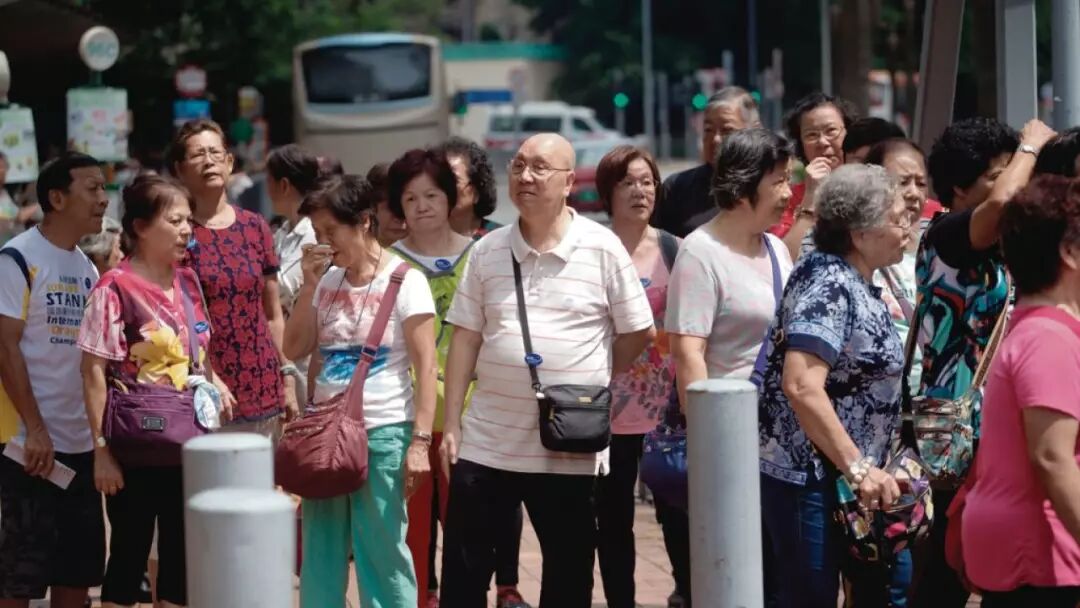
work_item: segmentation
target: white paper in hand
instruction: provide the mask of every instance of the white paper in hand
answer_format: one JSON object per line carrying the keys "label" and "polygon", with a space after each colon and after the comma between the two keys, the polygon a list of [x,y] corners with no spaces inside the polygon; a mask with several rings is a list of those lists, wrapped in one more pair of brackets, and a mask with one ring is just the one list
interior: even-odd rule
{"label": "white paper in hand", "polygon": [[[52,472],[47,479],[56,486],[66,490],[75,476],[75,471],[69,467],[58,461],[54,461],[54,466]],[[25,466],[26,463],[24,450],[22,445],[13,441],[9,441],[2,454],[19,464]]]}

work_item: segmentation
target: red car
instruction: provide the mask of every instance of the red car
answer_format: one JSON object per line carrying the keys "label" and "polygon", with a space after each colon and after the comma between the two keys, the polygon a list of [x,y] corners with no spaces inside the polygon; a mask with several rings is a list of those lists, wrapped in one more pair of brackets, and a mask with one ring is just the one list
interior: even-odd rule
{"label": "red car", "polygon": [[575,169],[575,178],[568,202],[574,209],[580,212],[604,212],[596,187],[596,172],[598,164],[605,154],[624,141],[605,141],[603,142],[575,142],[575,150],[577,157],[577,163]]}

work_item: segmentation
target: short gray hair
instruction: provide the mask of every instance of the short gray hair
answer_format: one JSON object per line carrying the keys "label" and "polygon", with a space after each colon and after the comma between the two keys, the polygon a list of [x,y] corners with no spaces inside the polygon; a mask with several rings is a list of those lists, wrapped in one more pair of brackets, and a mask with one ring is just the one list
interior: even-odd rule
{"label": "short gray hair", "polygon": [[815,207],[817,219],[814,229],[814,244],[819,251],[842,256],[850,252],[853,246],[851,232],[878,227],[884,224],[888,213],[895,201],[897,190],[896,180],[879,165],[848,164],[835,169],[818,188],[815,199]]}
{"label": "short gray hair", "polygon": [[758,105],[750,93],[740,86],[725,86],[708,98],[706,110],[708,112],[719,106],[723,106],[738,109],[747,127],[752,126],[760,121]]}
{"label": "short gray hair", "polygon": [[79,241],[78,246],[84,254],[92,259],[96,257],[106,258],[112,251],[114,240],[120,238],[121,228],[121,223],[110,217],[104,217],[102,227],[99,233],[85,236]]}

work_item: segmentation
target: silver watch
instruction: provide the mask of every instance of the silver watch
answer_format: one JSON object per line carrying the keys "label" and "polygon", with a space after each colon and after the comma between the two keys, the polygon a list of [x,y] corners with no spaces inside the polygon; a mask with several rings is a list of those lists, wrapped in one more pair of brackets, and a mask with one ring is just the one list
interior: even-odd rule
{"label": "silver watch", "polygon": [[1019,144],[1018,151],[1032,154],[1033,156],[1038,157],[1038,150],[1030,144]]}
{"label": "silver watch", "polygon": [[99,448],[103,448],[107,447],[107,439],[103,436],[98,436],[95,441],[96,446]]}

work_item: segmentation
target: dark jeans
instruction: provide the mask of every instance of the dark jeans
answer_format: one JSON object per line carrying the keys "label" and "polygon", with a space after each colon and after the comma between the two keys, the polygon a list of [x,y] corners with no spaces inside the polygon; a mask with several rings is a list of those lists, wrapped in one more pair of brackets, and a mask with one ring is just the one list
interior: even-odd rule
{"label": "dark jeans", "polygon": [[965,588],[958,575],[946,561],[944,549],[946,528],[948,524],[947,511],[956,494],[954,491],[944,491],[935,489],[933,494],[934,508],[934,519],[929,536],[917,551],[916,568],[917,573],[912,604],[912,608],[964,608],[970,596],[970,592]]}
{"label": "dark jeans", "polygon": [[688,511],[667,504],[653,494],[657,520],[661,527],[666,551],[672,566],[672,572],[675,583],[675,592],[684,599],[687,608],[691,605],[690,549],[689,544],[689,528]]}
{"label": "dark jeans", "polygon": [[501,527],[492,524],[508,516],[524,502],[541,547],[543,562],[540,608],[589,608],[592,604],[593,571],[596,542],[596,523],[593,505],[595,476],[521,473],[496,469],[460,459],[452,469],[443,561],[443,577],[440,604],[456,608],[485,608],[487,591],[495,566],[495,551]]}
{"label": "dark jeans", "polygon": [[806,486],[796,486],[762,474],[761,491],[765,565],[765,579],[771,587],[765,590],[769,605],[784,608],[817,608],[835,606],[839,591],[838,578],[842,568],[849,583],[850,599],[847,605],[859,608],[866,607],[903,606],[908,584],[896,585],[893,580],[894,572],[910,578],[910,555],[906,552],[901,553],[890,563],[873,563],[861,562],[847,557],[843,532],[833,518],[836,502],[836,493],[831,477],[821,481],[810,478]]}
{"label": "dark jeans", "polygon": [[634,576],[636,555],[634,534],[635,494],[639,463],[642,454],[643,434],[629,435],[612,435],[610,447],[610,472],[605,476],[599,477],[597,481],[596,504],[599,565],[608,608],[635,608],[635,586]]}
{"label": "dark jeans", "polygon": [[1027,586],[1006,592],[983,592],[982,597],[982,608],[1075,608],[1080,601],[1080,587],[1036,587]]}

